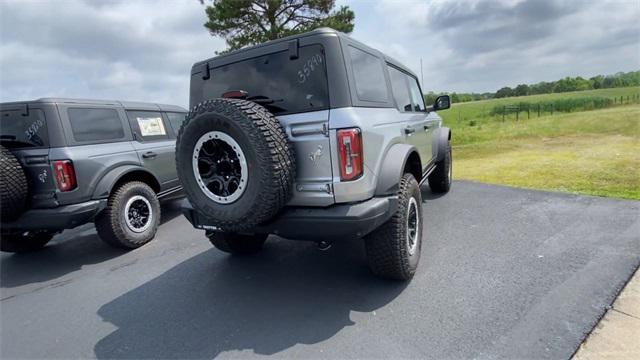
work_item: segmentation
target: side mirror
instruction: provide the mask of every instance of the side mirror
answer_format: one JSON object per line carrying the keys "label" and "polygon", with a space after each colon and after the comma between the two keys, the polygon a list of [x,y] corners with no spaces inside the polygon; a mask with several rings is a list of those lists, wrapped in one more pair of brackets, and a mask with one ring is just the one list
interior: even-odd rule
{"label": "side mirror", "polygon": [[433,108],[434,111],[443,110],[450,108],[450,99],[449,95],[442,95],[437,97],[434,103]]}

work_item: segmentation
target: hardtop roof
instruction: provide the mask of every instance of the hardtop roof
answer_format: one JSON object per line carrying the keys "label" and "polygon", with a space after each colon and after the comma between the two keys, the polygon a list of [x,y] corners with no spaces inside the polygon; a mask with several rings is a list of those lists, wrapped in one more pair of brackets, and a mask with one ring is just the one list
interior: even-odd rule
{"label": "hardtop roof", "polygon": [[61,98],[47,97],[33,100],[0,103],[0,108],[5,108],[14,105],[18,105],[42,103],[67,104],[88,105],[102,105],[121,106],[127,110],[150,110],[159,111],[182,112],[187,112],[187,110],[179,106],[175,105],[155,103],[143,102],[112,100],[81,99],[79,98]]}
{"label": "hardtop roof", "polygon": [[219,61],[228,57],[235,56],[256,49],[272,46],[283,42],[287,42],[291,40],[307,37],[316,36],[337,36],[338,38],[347,39],[351,42],[356,44],[359,48],[382,58],[387,62],[407,72],[417,78],[417,76],[413,71],[397,60],[351,37],[347,34],[328,27],[323,27],[311,31],[265,42],[257,45],[250,46],[219,55],[194,63],[193,68],[198,67],[203,64],[211,61],[215,59]]}

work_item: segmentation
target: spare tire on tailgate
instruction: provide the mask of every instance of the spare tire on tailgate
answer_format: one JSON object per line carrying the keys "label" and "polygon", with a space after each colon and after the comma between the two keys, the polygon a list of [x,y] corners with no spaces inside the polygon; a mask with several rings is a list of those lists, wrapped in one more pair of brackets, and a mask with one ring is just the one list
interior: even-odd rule
{"label": "spare tire on tailgate", "polygon": [[210,224],[227,231],[237,232],[249,229],[272,218],[291,198],[296,167],[293,150],[279,121],[265,108],[254,102],[238,99],[215,99],[203,102],[192,109],[180,130],[176,145],[176,163],[178,175],[188,198],[195,209],[209,220]]}
{"label": "spare tire on tailgate", "polygon": [[25,209],[28,197],[28,186],[25,174],[20,163],[14,155],[5,147],[0,145],[0,216],[3,221],[10,221],[16,219]]}

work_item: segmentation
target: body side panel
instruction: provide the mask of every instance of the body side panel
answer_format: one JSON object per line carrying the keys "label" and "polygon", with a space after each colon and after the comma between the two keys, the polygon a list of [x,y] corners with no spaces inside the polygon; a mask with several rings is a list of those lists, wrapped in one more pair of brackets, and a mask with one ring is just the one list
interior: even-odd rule
{"label": "body side panel", "polygon": [[[334,185],[334,195],[337,203],[364,200],[374,196],[378,182],[378,178],[389,149],[396,144],[407,144],[408,135],[404,133],[404,128],[408,123],[408,119],[401,117],[395,108],[372,108],[350,107],[330,110],[330,124],[332,144],[332,156],[337,157],[337,148],[335,138],[337,129],[355,127],[359,127],[362,131],[364,170],[363,176],[353,181],[341,182],[339,176],[339,170],[337,162],[333,163]],[[402,162],[405,159],[397,159]]]}
{"label": "body side panel", "polygon": [[68,204],[86,201],[92,199],[96,188],[98,184],[112,169],[123,166],[140,166],[138,155],[130,141],[125,141],[121,142],[108,143],[58,148],[51,149],[50,156],[51,161],[66,159],[70,159],[73,163],[76,175],[77,183],[77,188],[68,192],[58,192],[57,195],[60,204]]}

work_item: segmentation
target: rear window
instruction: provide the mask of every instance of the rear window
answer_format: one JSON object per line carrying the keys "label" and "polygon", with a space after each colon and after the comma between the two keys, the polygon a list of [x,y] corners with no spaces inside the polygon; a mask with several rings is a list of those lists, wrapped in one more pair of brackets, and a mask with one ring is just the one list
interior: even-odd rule
{"label": "rear window", "polygon": [[38,109],[28,109],[25,115],[25,109],[17,110],[2,110],[0,118],[0,143],[7,148],[23,148],[48,147],[49,143],[47,124],[46,124],[44,112]]}
{"label": "rear window", "polygon": [[69,108],[68,113],[69,119],[75,141],[81,142],[94,141],[118,140],[124,138],[124,130],[121,119],[115,109],[81,108]]}
{"label": "rear window", "polygon": [[210,79],[204,81],[203,87],[205,98],[221,98],[224,93],[235,90],[247,91],[249,99],[255,99],[275,114],[306,112],[327,109],[329,105],[326,69],[324,54],[320,45],[312,45],[299,48],[299,58],[290,60],[288,51],[274,53],[214,68],[210,73]]}

